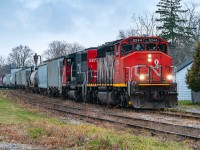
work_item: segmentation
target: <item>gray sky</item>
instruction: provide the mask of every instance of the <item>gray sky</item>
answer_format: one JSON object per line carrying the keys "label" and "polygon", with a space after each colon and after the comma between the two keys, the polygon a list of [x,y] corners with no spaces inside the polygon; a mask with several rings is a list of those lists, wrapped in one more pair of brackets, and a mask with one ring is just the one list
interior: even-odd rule
{"label": "gray sky", "polygon": [[[32,49],[39,54],[48,48],[49,43],[54,40],[64,40],[68,42],[78,42],[87,48],[88,47],[97,46],[109,41],[115,40],[120,29],[129,29],[133,24],[131,18],[134,13],[139,14],[146,10],[153,11],[157,10],[156,6],[160,0],[138,0],[140,1],[132,0],[0,0],[0,55],[7,56],[13,48],[21,44],[29,46]],[[199,0],[192,0],[197,2]],[[185,3],[187,0],[183,0]]]}

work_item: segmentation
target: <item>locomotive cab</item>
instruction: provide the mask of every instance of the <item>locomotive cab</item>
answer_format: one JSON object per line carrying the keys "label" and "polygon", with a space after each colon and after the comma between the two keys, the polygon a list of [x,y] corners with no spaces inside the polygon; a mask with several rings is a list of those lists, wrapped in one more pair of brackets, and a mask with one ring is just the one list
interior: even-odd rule
{"label": "locomotive cab", "polygon": [[177,98],[175,72],[175,68],[172,64],[172,59],[167,53],[168,45],[166,41],[158,37],[131,37],[121,41],[115,48],[115,69],[114,67],[115,73],[114,82],[120,84],[125,83],[127,86],[128,95],[128,99],[130,105],[136,108],[156,108],[175,107],[177,104]]}

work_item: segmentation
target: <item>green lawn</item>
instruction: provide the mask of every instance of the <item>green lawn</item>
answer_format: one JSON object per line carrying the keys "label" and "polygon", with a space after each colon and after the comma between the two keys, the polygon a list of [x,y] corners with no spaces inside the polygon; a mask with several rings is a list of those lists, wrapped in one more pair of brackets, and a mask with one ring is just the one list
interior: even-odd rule
{"label": "green lawn", "polygon": [[0,136],[2,142],[8,142],[21,143],[26,144],[39,145],[46,148],[53,149],[95,149],[128,149],[145,150],[143,149],[153,150],[158,149],[165,150],[189,149],[189,144],[183,141],[181,142],[177,142],[162,140],[155,138],[147,136],[136,136],[130,133],[132,131],[116,131],[115,129],[111,129],[107,127],[101,127],[90,124],[74,124],[69,121],[60,121],[59,119],[47,117],[46,115],[42,113],[32,109],[28,110],[22,107],[21,105],[12,103],[9,99],[2,96],[2,92],[0,92]]}
{"label": "green lawn", "polygon": [[179,106],[182,106],[192,108],[200,108],[200,103],[192,103],[192,101],[188,100],[180,100],[182,101],[178,101]]}

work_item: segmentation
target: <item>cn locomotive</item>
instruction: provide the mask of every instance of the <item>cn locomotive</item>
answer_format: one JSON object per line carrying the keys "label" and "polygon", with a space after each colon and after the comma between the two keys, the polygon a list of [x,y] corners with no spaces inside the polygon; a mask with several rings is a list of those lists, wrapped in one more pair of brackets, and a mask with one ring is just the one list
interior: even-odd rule
{"label": "cn locomotive", "polygon": [[[143,37],[133,36],[125,39],[108,42],[98,47],[94,47],[78,52],[43,62],[34,69],[33,68],[23,69],[10,75],[10,80],[14,75],[16,81],[12,82],[12,86],[30,89],[34,92],[48,94],[52,96],[61,96],[66,99],[89,102],[106,104],[107,105],[113,105],[146,109],[156,109],[172,107],[177,107],[177,89],[175,73],[175,68],[172,64],[172,59],[168,54],[168,43],[163,39],[157,36]],[[19,79],[21,82],[17,82]]]}

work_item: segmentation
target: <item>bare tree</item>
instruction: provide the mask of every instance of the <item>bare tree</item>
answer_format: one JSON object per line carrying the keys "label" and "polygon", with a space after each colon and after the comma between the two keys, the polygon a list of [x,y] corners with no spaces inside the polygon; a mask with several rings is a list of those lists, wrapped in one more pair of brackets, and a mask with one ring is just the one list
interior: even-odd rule
{"label": "bare tree", "polygon": [[50,59],[58,57],[65,55],[66,55],[66,51],[68,43],[64,41],[52,41],[49,45],[49,49],[45,50],[43,54],[43,57],[47,59]]}
{"label": "bare tree", "polygon": [[79,51],[84,50],[84,47],[78,43],[76,41],[75,43],[71,43],[68,45],[67,54],[74,53]]}
{"label": "bare tree", "polygon": [[176,41],[171,48],[171,52],[170,54],[175,62],[173,62],[176,66],[187,60],[192,58],[195,45],[195,43],[199,41],[200,39],[200,15],[197,10],[200,5],[192,2],[189,3],[186,3],[185,6],[187,10],[188,11],[183,14],[182,13],[181,19],[186,20],[187,20],[186,22],[182,22],[181,26],[182,26],[185,28],[183,36],[178,37],[176,40]]}
{"label": "bare tree", "polygon": [[5,59],[3,56],[0,56],[0,76],[4,75],[6,73],[4,73]]}
{"label": "bare tree", "polygon": [[[187,22],[184,22],[186,23],[182,25],[188,29],[188,30],[192,32],[193,36],[192,34],[192,40],[195,40],[193,41],[198,42],[200,38],[200,14],[198,10],[198,9],[200,5],[200,4],[199,4],[192,2],[188,2],[190,3],[186,3],[185,6],[187,10],[187,11],[182,18],[187,20]],[[189,35],[188,37],[190,37]]]}
{"label": "bare tree", "polygon": [[9,64],[12,64],[16,66],[17,67],[21,67],[28,66],[32,65],[33,59],[33,51],[27,46],[19,45],[21,46],[18,46],[14,48],[13,48],[11,53],[9,53],[8,60]]}
{"label": "bare tree", "polygon": [[118,34],[118,38],[121,39],[121,38],[123,39],[130,36],[138,36],[149,35],[147,36],[157,35],[158,33],[158,31],[156,29],[157,22],[155,21],[156,17],[154,12],[150,12],[146,10],[142,13],[144,14],[139,15],[133,14],[132,18],[133,26],[131,29],[124,30],[120,30]]}
{"label": "bare tree", "polygon": [[145,10],[142,15],[138,15],[136,18],[134,14],[132,18],[132,19],[135,24],[136,24],[136,27],[137,35],[143,36],[141,35],[149,35],[147,36],[157,35],[158,33],[158,31],[156,29],[157,22],[154,20],[156,20],[156,16],[154,12],[150,12],[146,10]]}
{"label": "bare tree", "polygon": [[5,58],[2,56],[0,56],[0,67],[4,65],[5,65]]}
{"label": "bare tree", "polygon": [[49,45],[49,49],[45,50],[43,54],[43,57],[47,59],[51,59],[66,55],[70,53],[73,53],[84,49],[84,47],[78,43],[68,43],[65,41],[52,41]]}

